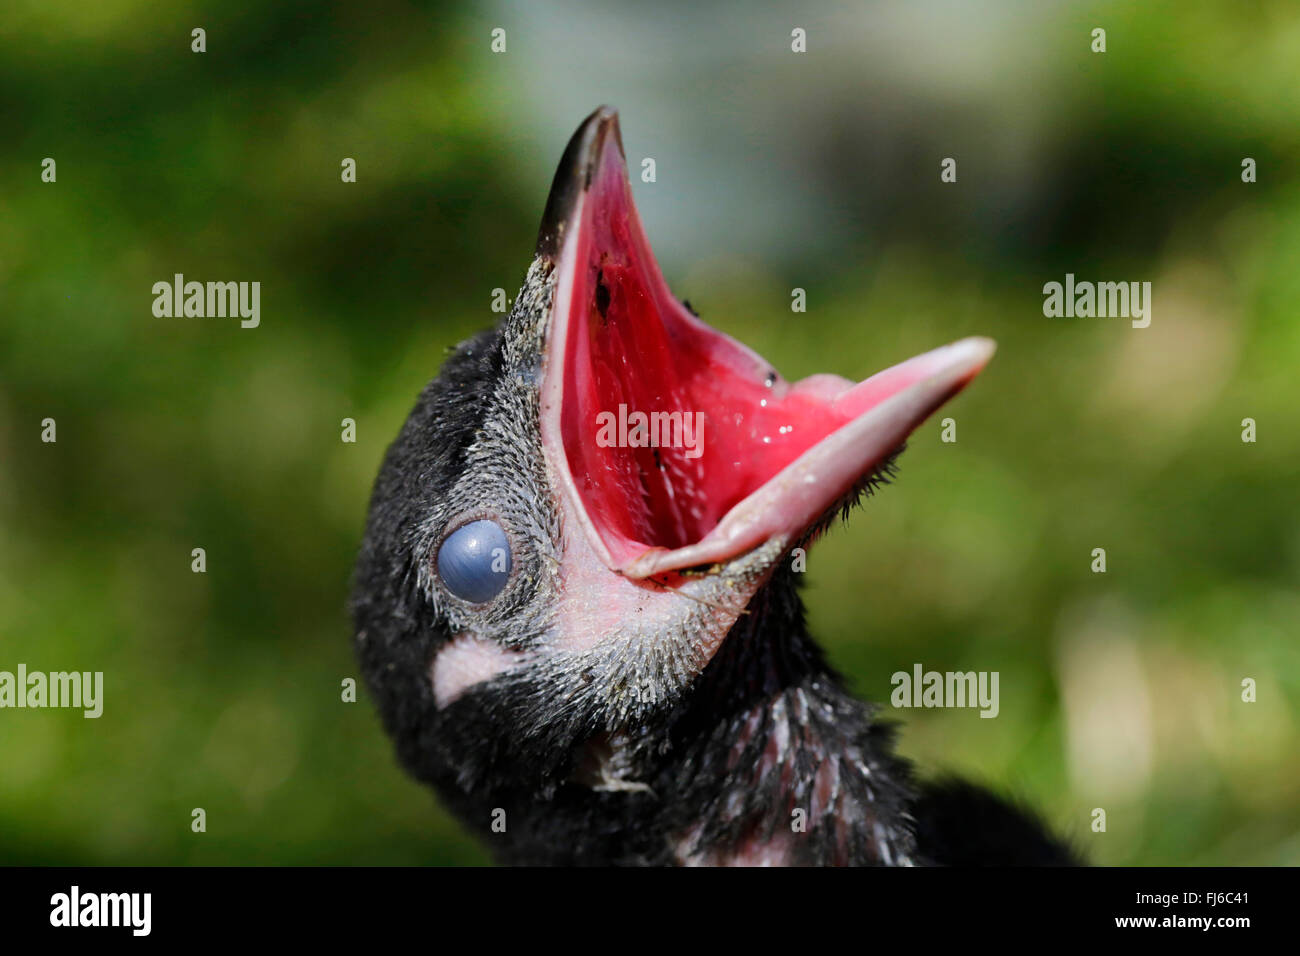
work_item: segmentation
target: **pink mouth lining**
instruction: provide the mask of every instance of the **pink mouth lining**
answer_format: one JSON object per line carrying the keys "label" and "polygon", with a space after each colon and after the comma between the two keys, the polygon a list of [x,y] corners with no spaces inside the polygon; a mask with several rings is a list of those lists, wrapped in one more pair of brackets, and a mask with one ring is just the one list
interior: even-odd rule
{"label": "pink mouth lining", "polygon": [[[673,297],[654,260],[634,206],[616,133],[598,138],[591,181],[579,201],[560,256],[543,390],[542,435],[549,457],[599,557],[612,569],[634,578],[728,560],[777,535],[794,538],[903,442],[909,432],[978,373],[994,350],[990,339],[967,339],[903,362],[858,384],[835,375],[818,375],[790,384],[756,353],[698,320]],[[600,414],[620,412],[661,413],[660,423],[701,420],[701,435],[665,428],[658,447],[621,447],[598,441]]]}

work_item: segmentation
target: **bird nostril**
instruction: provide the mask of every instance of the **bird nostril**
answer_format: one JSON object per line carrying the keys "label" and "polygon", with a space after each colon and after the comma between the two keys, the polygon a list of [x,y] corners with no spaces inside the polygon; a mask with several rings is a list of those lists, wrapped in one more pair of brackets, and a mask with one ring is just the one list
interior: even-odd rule
{"label": "bird nostril", "polygon": [[447,590],[458,598],[473,603],[484,603],[499,594],[507,582],[512,566],[512,557],[507,537],[501,527],[491,519],[480,519],[461,526],[449,534],[439,547],[436,559],[436,570]]}

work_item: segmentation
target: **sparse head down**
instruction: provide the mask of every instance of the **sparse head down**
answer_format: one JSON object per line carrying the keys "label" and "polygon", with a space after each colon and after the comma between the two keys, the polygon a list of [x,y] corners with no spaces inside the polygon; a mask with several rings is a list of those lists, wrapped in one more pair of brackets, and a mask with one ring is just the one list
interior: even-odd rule
{"label": "sparse head down", "polygon": [[[653,258],[632,201],[615,112],[603,107],[585,120],[565,150],[544,214],[535,256],[511,313],[500,327],[461,344],[423,393],[388,454],[375,486],[352,602],[362,666],[402,761],[505,861],[567,863],[911,863],[936,859],[915,827],[916,787],[870,708],[847,695],[807,633],[788,556],[887,476],[907,434],[976,375],[994,351],[987,339],[967,339],[904,362],[858,384],[828,374],[789,384],[760,356],[704,324],[672,296]],[[804,830],[790,828],[796,810],[807,818]]]}

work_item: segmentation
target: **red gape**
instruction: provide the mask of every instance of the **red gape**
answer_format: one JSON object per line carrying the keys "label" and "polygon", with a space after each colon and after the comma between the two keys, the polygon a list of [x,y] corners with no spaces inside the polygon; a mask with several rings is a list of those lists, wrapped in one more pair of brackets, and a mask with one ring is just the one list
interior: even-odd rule
{"label": "red gape", "polygon": [[[601,162],[583,213],[579,259],[586,267],[575,277],[573,329],[568,338],[562,429],[569,466],[588,513],[612,551],[683,547],[701,540],[729,510],[860,410],[831,405],[850,383],[832,376],[818,377],[792,387],[756,354],[698,321],[667,290],[641,229],[620,161],[611,156]],[[702,430],[690,455],[685,447],[602,447],[596,440],[598,414],[617,411],[622,404],[630,411],[702,414]],[[618,151],[612,140],[604,149]]]}

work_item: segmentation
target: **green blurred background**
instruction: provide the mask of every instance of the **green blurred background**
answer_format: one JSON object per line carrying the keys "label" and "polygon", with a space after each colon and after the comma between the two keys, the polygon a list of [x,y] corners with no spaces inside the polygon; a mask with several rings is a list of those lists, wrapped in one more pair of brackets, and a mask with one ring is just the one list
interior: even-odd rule
{"label": "green blurred background", "polygon": [[[8,0],[0,12],[0,669],[103,670],[106,708],[97,722],[70,711],[0,711],[0,861],[11,863],[481,863],[487,858],[395,765],[369,702],[341,703],[340,680],[355,675],[344,603],[371,482],[385,447],[449,346],[492,321],[491,289],[515,291],[526,267],[553,165],[576,123],[601,101],[620,107],[630,163],[654,156],[658,181],[633,187],[670,284],[710,321],[775,360],[789,378],[826,370],[855,377],[969,333],[995,336],[1001,351],[977,384],[952,407],[959,441],[944,445],[935,420],[913,438],[898,480],[811,554],[806,597],[815,631],[862,694],[887,701],[894,670],[999,670],[1002,712],[902,711],[902,749],[928,772],[952,769],[1025,796],[1101,864],[1300,864],[1300,530],[1296,368],[1300,367],[1300,8],[1289,2],[1094,4],[662,4],[318,2]],[[262,326],[242,331],[236,319],[155,319],[151,286],[179,272],[198,280],[260,280]],[[1153,323],[1043,317],[1041,286],[1069,272],[1083,279],[1153,281]],[[958,183],[940,184],[940,159],[958,159]],[[790,53],[791,28],[808,30],[808,53]],[[1091,808],[1107,809],[1108,833],[1089,832]],[[1108,573],[1090,573],[1092,548],[1107,549]],[[790,313],[793,287],[807,289],[808,313]],[[1242,678],[1258,681],[1258,703],[1240,702]],[[207,574],[190,572],[193,547],[207,549]],[[190,52],[191,28],[207,30],[207,53]],[[191,808],[207,810],[207,833],[190,832]],[[340,182],[342,158],[357,159],[358,182]],[[43,418],[57,419],[57,444],[39,441]],[[57,159],[57,183],[40,182],[42,158]],[[1258,421],[1258,443],[1240,441],[1242,418]],[[1258,160],[1258,183],[1240,181],[1245,156]],[[489,51],[492,28],[506,29],[507,53]],[[1096,26],[1106,28],[1108,53],[1089,51]],[[339,440],[346,417],[357,420],[357,443]]]}

